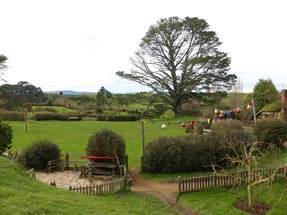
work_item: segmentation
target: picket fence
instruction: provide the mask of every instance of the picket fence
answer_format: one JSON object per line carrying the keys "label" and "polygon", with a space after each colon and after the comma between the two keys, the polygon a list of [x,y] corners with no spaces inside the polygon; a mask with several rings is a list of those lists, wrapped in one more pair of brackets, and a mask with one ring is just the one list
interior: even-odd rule
{"label": "picket fence", "polygon": [[[197,177],[183,177],[179,176],[178,178],[178,182],[179,194],[180,195],[184,193],[196,191],[205,189],[211,187],[230,187],[232,186],[246,184],[246,181],[248,177],[248,172],[246,171],[238,171],[236,172],[231,172],[224,174],[217,174],[205,176]],[[276,175],[276,177],[287,177],[287,168],[286,166],[284,167],[265,169],[258,169],[254,170],[252,176],[254,181],[255,180],[256,180],[264,178],[271,175]]]}
{"label": "picket fence", "polygon": [[126,181],[125,177],[123,177],[121,178],[115,179],[114,181],[106,182],[107,183],[97,185],[93,184],[90,186],[82,186],[74,187],[70,186],[69,189],[70,190],[76,192],[77,192],[88,195],[96,195],[112,193],[120,191],[125,189],[126,187]]}

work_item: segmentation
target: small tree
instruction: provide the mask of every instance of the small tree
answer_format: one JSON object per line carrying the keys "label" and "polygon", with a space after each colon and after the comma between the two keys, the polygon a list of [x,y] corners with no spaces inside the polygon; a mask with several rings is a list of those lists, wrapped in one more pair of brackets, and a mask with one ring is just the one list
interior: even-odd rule
{"label": "small tree", "polygon": [[278,151],[274,145],[269,145],[268,148],[262,147],[262,143],[255,140],[254,136],[247,132],[246,131],[242,137],[237,140],[236,144],[230,142],[230,144],[226,147],[233,152],[229,154],[226,157],[230,162],[232,166],[236,165],[240,169],[247,170],[247,179],[243,178],[241,180],[246,180],[247,184],[248,202],[251,208],[254,204],[254,190],[256,186],[262,183],[268,182],[272,182],[275,178],[277,170],[274,166],[272,169],[265,170],[264,175],[262,172],[259,176],[254,170],[258,168],[260,162],[267,154],[269,157],[272,152],[274,155]]}
{"label": "small tree", "polygon": [[6,123],[1,122],[1,119],[0,122],[0,155],[7,150],[9,150],[11,148],[12,144],[12,136],[13,138],[12,131],[12,127]]}
{"label": "small tree", "polygon": [[276,88],[271,79],[263,80],[265,79],[259,79],[259,81],[255,86],[253,90],[253,94],[254,100],[256,106],[256,110],[259,111],[266,105],[278,101],[276,100],[280,100],[280,96],[279,93]]}
{"label": "small tree", "polygon": [[125,143],[121,136],[107,129],[104,129],[90,136],[86,150],[87,155],[111,156],[115,156],[115,154],[117,155],[120,162],[120,163],[124,163],[125,155],[125,147],[126,149]]}
{"label": "small tree", "polygon": [[112,93],[107,90],[103,87],[101,87],[97,94],[97,105],[103,107],[108,104],[109,99],[113,98],[112,97]]}

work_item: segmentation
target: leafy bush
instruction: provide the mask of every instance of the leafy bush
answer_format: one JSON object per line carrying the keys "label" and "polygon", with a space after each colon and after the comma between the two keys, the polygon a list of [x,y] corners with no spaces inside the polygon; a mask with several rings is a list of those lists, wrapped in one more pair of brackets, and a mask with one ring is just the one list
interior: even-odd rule
{"label": "leafy bush", "polygon": [[213,122],[211,126],[211,132],[208,134],[209,142],[214,148],[215,149],[214,154],[214,159],[212,162],[217,165],[223,167],[229,165],[229,160],[227,159],[227,155],[229,156],[233,156],[234,150],[238,151],[237,148],[239,144],[237,143],[241,142],[246,143],[244,142],[249,143],[248,139],[254,139],[252,134],[244,132],[244,128],[242,122],[238,120],[228,119],[224,119],[226,120],[221,120]]}
{"label": "leafy bush", "polygon": [[86,151],[87,155],[109,156],[115,156],[115,152],[116,153],[120,162],[121,163],[125,163],[124,158],[125,160],[125,152],[126,146],[124,141],[121,136],[107,129],[104,129],[100,131],[91,135],[88,141],[88,146],[87,144]]}
{"label": "leafy bush", "polygon": [[139,117],[135,115],[98,115],[97,118],[98,121],[135,121],[139,119]]}
{"label": "leafy bush", "polygon": [[15,111],[0,111],[0,119],[8,121],[23,121],[24,119],[24,114],[23,112]]}
{"label": "leafy bush", "polygon": [[205,170],[210,168],[209,163],[209,156],[212,155],[212,149],[209,145],[205,136],[193,135],[188,136],[172,137],[161,137],[147,144],[145,147],[143,170],[148,172],[155,173],[174,173],[194,171]]}
{"label": "leafy bush", "polygon": [[232,157],[241,156],[242,150],[240,147],[244,146],[248,146],[256,140],[255,136],[250,132],[247,132],[242,129],[233,129],[235,130],[229,129],[221,129],[223,130],[218,130],[210,132],[207,136],[210,147],[213,148],[213,156],[211,156],[212,160],[211,161],[214,165],[222,167],[231,166],[230,159],[228,158]]}
{"label": "leafy bush", "polygon": [[202,135],[203,134],[203,130],[205,125],[201,122],[200,121],[196,121],[194,128],[194,130],[195,134],[200,135]]}
{"label": "leafy bush", "polygon": [[262,141],[266,143],[270,143],[275,145],[280,148],[282,147],[284,142],[287,141],[287,123],[280,119],[274,118],[266,118],[257,122],[254,126],[253,130],[255,135],[259,141]]}
{"label": "leafy bush", "polygon": [[27,168],[33,168],[37,170],[45,170],[47,166],[48,161],[55,160],[60,160],[60,151],[57,145],[51,141],[47,140],[39,140],[34,142],[29,146],[25,149],[22,156],[27,159],[26,160],[26,164]]}
{"label": "leafy bush", "polygon": [[193,134],[195,129],[194,126],[195,125],[189,124],[188,124],[185,130],[185,133],[192,133]]}
{"label": "leafy bush", "polygon": [[36,107],[34,108],[34,112],[48,112],[57,113],[57,110],[55,108],[51,107],[44,107],[38,106],[40,107]]}
{"label": "leafy bush", "polygon": [[[143,170],[152,173],[173,173],[178,172],[201,171],[211,169],[212,165],[224,167],[230,165],[230,161],[227,156],[233,157],[235,151],[240,153],[239,146],[243,144],[249,144],[256,140],[251,132],[245,132],[240,121],[234,120],[222,120],[213,124],[212,131],[205,135],[194,135],[179,137],[161,137],[147,144],[145,148]],[[197,122],[198,125],[201,125],[201,131],[202,129],[203,123]],[[192,131],[192,127],[186,129]]]}
{"label": "leafy bush", "polygon": [[230,132],[228,131],[240,130],[244,130],[243,125],[240,120],[224,119],[226,120],[221,120],[213,122],[211,126],[211,130],[215,132],[221,131]]}
{"label": "leafy bush", "polygon": [[5,123],[4,123],[0,121],[0,155],[7,150],[9,150],[11,147],[13,134],[12,136],[12,128],[9,124]]}
{"label": "leafy bush", "polygon": [[33,117],[35,121],[36,120],[40,121],[43,120],[59,120],[64,121],[68,120],[72,117],[77,117],[78,120],[80,120],[82,119],[81,115],[77,115],[64,113],[60,113],[44,112],[37,112],[39,113],[35,113]]}

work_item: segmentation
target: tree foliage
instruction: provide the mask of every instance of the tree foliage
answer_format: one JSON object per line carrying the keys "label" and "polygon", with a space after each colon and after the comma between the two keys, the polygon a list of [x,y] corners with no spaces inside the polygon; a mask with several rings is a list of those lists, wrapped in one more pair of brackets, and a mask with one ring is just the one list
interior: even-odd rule
{"label": "tree foliage", "polygon": [[259,111],[265,106],[268,104],[275,102],[280,99],[280,97],[279,93],[276,88],[271,79],[266,79],[268,80],[263,79],[259,79],[259,81],[255,86],[253,90],[253,95],[255,106],[257,111]]}
{"label": "tree foliage", "polygon": [[4,81],[2,80],[4,80],[3,77],[2,77],[4,73],[3,73],[7,68],[6,62],[8,59],[5,55],[1,54],[0,57],[0,80]]}
{"label": "tree foliage", "polygon": [[182,103],[191,98],[196,98],[204,92],[205,98],[211,99],[211,92],[216,92],[216,95],[223,93],[233,85],[236,79],[235,74],[228,74],[230,59],[226,53],[219,51],[219,47],[221,43],[215,32],[209,30],[209,25],[205,20],[196,18],[190,18],[180,19],[176,16],[171,18],[159,20],[156,24],[151,26],[141,42],[139,49],[132,60],[133,68],[129,74],[122,71],[115,73],[121,77],[136,82],[149,87],[161,96],[165,103],[171,106],[176,116],[180,115]]}
{"label": "tree foliage", "polygon": [[25,81],[22,81],[15,85],[5,84],[0,86],[0,90],[1,94],[0,93],[1,105],[2,107],[7,109],[11,109],[19,107],[23,108],[23,106],[26,102],[33,103],[37,103],[44,102],[47,98],[46,96],[41,89],[41,88],[35,86]]}
{"label": "tree foliage", "polygon": [[253,129],[254,133],[258,140],[263,142],[267,144],[273,144],[277,146],[279,148],[283,148],[284,146],[284,142],[286,142],[287,140],[287,123],[282,120],[281,119],[268,117],[259,121],[255,124]]}
{"label": "tree foliage", "polygon": [[9,150],[11,148],[12,144],[12,137],[13,139],[12,131],[12,127],[6,123],[4,123],[0,121],[0,155],[7,150]]}
{"label": "tree foliage", "polygon": [[101,87],[97,94],[97,104],[98,106],[102,106],[102,107],[108,104],[109,99],[113,98],[112,97],[112,93],[107,90],[106,88],[102,87]]}
{"label": "tree foliage", "polygon": [[87,155],[108,156],[113,156],[117,155],[120,162],[120,163],[124,163],[126,146],[124,141],[121,136],[120,136],[112,131],[107,129],[103,129],[103,130],[97,132],[90,136],[86,150]]}

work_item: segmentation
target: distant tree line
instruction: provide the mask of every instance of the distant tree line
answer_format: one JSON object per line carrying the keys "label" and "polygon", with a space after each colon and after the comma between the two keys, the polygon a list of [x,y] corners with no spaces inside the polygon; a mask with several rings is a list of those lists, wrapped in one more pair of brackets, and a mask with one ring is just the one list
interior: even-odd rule
{"label": "distant tree line", "polygon": [[0,108],[3,108],[7,110],[16,110],[20,108],[24,108],[24,104],[27,103],[41,103],[46,101],[47,97],[39,87],[35,87],[35,86],[25,81],[22,81],[17,84],[13,85],[9,84],[4,84],[0,86]]}

